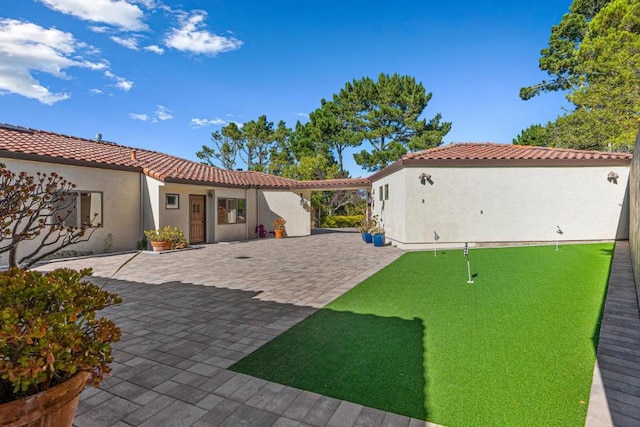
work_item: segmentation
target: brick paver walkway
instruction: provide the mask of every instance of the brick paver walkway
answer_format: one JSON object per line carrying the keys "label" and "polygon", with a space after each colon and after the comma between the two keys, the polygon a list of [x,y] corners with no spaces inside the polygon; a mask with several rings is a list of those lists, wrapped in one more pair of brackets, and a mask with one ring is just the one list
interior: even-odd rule
{"label": "brick paver walkway", "polygon": [[[100,389],[88,388],[83,392],[74,423],[78,427],[99,426],[388,426],[424,426],[433,424],[270,382],[231,371],[227,368],[400,256],[403,252],[393,247],[376,248],[365,244],[357,233],[331,233],[282,240],[270,239],[232,244],[206,245],[201,249],[163,254],[141,254],[120,271],[105,287],[123,296],[123,304],[108,309],[106,314],[120,326],[123,332],[122,340],[115,345],[112,375],[102,383]],[[115,255],[47,264],[46,269],[63,265],[74,268],[93,267],[95,281],[102,284],[130,255]]]}
{"label": "brick paver walkway", "polygon": [[[108,309],[108,314],[123,330],[122,341],[114,345],[113,374],[101,384],[100,389],[88,388],[83,392],[74,424],[79,427],[100,426],[374,426],[436,426],[430,423],[301,390],[230,371],[228,367],[400,256],[403,252],[392,247],[377,248],[364,244],[357,233],[334,233],[284,240],[271,239],[233,244],[206,245],[201,249],[157,255],[141,253],[105,285],[123,297],[123,304]],[[640,324],[627,242],[618,242],[609,286],[587,423],[589,427],[640,425]],[[44,269],[65,266],[74,268],[93,267],[95,282],[104,283],[130,255],[115,255],[47,264]]]}

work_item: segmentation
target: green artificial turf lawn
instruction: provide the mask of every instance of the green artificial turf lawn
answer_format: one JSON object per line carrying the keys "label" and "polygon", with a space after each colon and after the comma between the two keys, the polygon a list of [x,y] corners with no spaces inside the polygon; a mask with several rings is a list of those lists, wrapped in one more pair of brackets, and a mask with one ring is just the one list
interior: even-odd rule
{"label": "green artificial turf lawn", "polygon": [[377,408],[449,426],[528,426],[532,425],[583,426],[585,421],[601,315],[614,244],[563,245],[558,252],[553,246],[469,250],[475,284],[467,284],[467,266],[461,250],[440,251],[435,258],[432,251],[407,253],[333,302],[237,363],[231,369],[272,381]]}

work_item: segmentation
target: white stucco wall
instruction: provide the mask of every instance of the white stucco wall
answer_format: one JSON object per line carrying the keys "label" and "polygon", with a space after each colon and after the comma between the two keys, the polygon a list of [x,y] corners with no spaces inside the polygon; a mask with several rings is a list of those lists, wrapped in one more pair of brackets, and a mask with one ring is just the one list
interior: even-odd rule
{"label": "white stucco wall", "polygon": [[[286,221],[286,237],[305,236],[310,235],[311,230],[310,221],[310,191],[302,191],[294,192],[286,190],[258,190],[258,223],[264,225],[267,230],[274,230],[273,221],[278,217],[283,217]],[[305,201],[302,206],[300,202],[300,195],[301,193]]]}
{"label": "white stucco wall", "polygon": [[[408,167],[375,181],[376,197],[380,185],[390,183],[390,198],[383,213],[377,199],[374,212],[382,215],[385,220],[386,237],[401,248],[424,247],[433,243],[433,231],[437,232],[441,239],[439,243],[463,243],[536,241],[575,240],[603,240],[628,238],[628,200],[627,190],[629,167],[617,166],[597,167]],[[396,202],[394,189],[395,185],[406,188],[405,198]],[[434,184],[420,182],[420,173],[429,173]],[[612,171],[620,175],[616,184],[608,181],[607,176]],[[392,225],[398,218],[405,228]],[[558,225],[563,231],[562,236],[556,233]]]}
{"label": "white stucco wall", "polygon": [[160,228],[160,189],[164,184],[164,183],[151,177],[142,174],[143,186],[143,229],[146,230]]}
{"label": "white stucco wall", "polygon": [[249,196],[249,192],[245,189],[229,188],[217,188],[215,191],[214,204],[212,213],[216,225],[215,230],[215,241],[219,242],[242,241],[250,239],[254,237],[253,229],[249,230],[250,224],[249,222],[234,224],[219,224],[217,214],[218,199],[223,198],[247,199],[246,211],[248,216],[252,218],[252,211],[255,210],[255,201]]}
{"label": "white stucco wall", "polygon": [[[377,215],[379,224],[385,229],[385,236],[405,236],[406,232],[406,222],[405,215],[407,202],[406,197],[405,179],[406,171],[402,169],[373,183],[371,192],[372,202],[372,215]],[[388,200],[384,200],[385,196],[384,191],[385,185],[389,185]],[[382,201],[380,200],[381,188],[382,190]]]}
{"label": "white stucco wall", "polygon": [[[212,203],[212,199],[207,197],[208,193],[211,188],[204,186],[169,183],[160,183],[161,185],[157,187],[158,198],[154,209],[158,211],[159,220],[157,229],[167,226],[179,227],[184,233],[185,237],[189,242],[190,238],[189,233],[190,229],[189,224],[189,195],[198,195],[205,196],[205,207],[207,214],[205,218],[206,224],[206,232],[205,241],[212,242],[213,238],[214,223],[211,222],[210,213],[210,207]],[[179,209],[168,209],[166,206],[166,194],[177,194],[179,198]]]}
{"label": "white stucco wall", "polygon": [[[283,216],[287,221],[286,229],[289,236],[310,235],[308,203],[306,209],[300,206],[300,195],[289,191],[275,190],[265,190],[191,185],[172,183],[163,183],[152,178],[146,177],[149,211],[146,217],[154,220],[145,222],[145,229],[154,228],[161,228],[167,225],[176,226],[182,229],[185,233],[185,237],[189,240],[189,195],[203,195],[207,196],[205,203],[207,211],[206,222],[206,243],[241,241],[257,238],[256,230],[257,224],[264,224],[269,231],[273,229],[272,222],[278,216]],[[217,205],[219,198],[246,199],[246,223],[230,224],[218,224]],[[165,209],[165,194],[178,194],[180,202],[180,209]],[[307,203],[310,196],[307,191],[306,196]]]}
{"label": "white stucco wall", "polygon": [[[140,174],[132,172],[76,166],[1,158],[0,161],[6,165],[8,169],[14,172],[26,172],[32,176],[39,172],[48,173],[55,172],[69,181],[77,185],[76,191],[83,191],[102,192],[102,206],[103,210],[102,227],[97,228],[89,241],[71,246],[65,249],[70,251],[100,253],[104,252],[106,240],[109,234],[113,235],[111,251],[118,251],[135,249],[137,241],[141,239]],[[25,249],[18,253],[24,253],[35,246],[35,242],[24,242],[20,245]],[[6,265],[8,261],[8,255],[3,253],[0,257],[0,265]]]}

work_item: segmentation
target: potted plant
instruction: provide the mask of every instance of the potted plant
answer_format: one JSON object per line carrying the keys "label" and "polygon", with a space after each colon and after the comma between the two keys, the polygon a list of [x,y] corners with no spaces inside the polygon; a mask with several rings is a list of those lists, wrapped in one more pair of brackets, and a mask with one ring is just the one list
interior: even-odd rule
{"label": "potted plant", "polygon": [[38,272],[15,267],[0,273],[0,318],[0,425],[32,425],[71,426],[80,393],[86,384],[97,386],[110,370],[108,365],[112,360],[110,344],[120,339],[120,330],[111,320],[96,317],[96,311],[121,302],[121,298],[91,283],[80,279],[91,274],[91,270],[57,269],[45,274]]}
{"label": "potted plant", "polygon": [[360,221],[360,222],[358,226],[358,229],[361,234],[363,242],[364,241],[366,241],[366,236],[370,227],[369,228],[368,220],[365,218]]}
{"label": "potted plant", "polygon": [[157,229],[144,230],[144,235],[151,245],[154,251],[160,252],[165,250],[170,249],[170,245],[167,249],[167,239],[165,234],[161,229]]}
{"label": "potted plant", "polygon": [[278,217],[280,218],[277,218],[273,221],[275,237],[278,238],[284,238],[285,234],[285,226],[286,222],[282,217]]}
{"label": "potted plant", "polygon": [[373,243],[373,236],[371,230],[376,226],[378,219],[378,215],[371,216],[373,217],[363,219],[360,224],[359,229],[362,235],[363,240],[367,243]]}
{"label": "potted plant", "polygon": [[376,226],[372,227],[369,231],[372,236],[373,243],[375,247],[380,247],[384,246],[385,238],[385,232],[383,228],[376,225]]}
{"label": "potted plant", "polygon": [[[91,270],[58,269],[46,274],[27,269],[44,258],[73,244],[87,241],[96,229],[92,220],[78,227],[65,225],[65,221],[75,210],[74,185],[55,173],[31,175],[24,172],[14,173],[0,163],[0,222],[3,226],[0,233],[0,253],[8,252],[10,269],[0,272],[0,426],[71,426],[80,393],[86,384],[97,385],[110,370],[108,365],[112,360],[110,344],[120,339],[120,330],[111,320],[96,317],[96,311],[122,301],[118,296],[80,279],[91,274]],[[28,240],[32,242],[26,251],[19,251],[22,242]]]}
{"label": "potted plant", "polygon": [[166,241],[170,243],[169,249],[180,249],[187,248],[188,244],[183,231],[177,227],[166,226],[162,229],[162,233]]}

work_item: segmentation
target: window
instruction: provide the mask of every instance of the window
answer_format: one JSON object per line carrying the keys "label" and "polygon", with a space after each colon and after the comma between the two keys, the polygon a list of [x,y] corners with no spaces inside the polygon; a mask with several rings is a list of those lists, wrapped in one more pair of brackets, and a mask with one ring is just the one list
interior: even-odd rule
{"label": "window", "polygon": [[382,201],[383,201],[383,188],[381,185],[379,188],[379,200]]}
{"label": "window", "polygon": [[387,184],[385,184],[384,189],[384,199],[387,200],[389,199],[389,185]]}
{"label": "window", "polygon": [[[92,227],[103,227],[102,201],[103,197],[101,192],[73,192],[69,194],[72,200],[68,204],[67,210],[69,212],[64,221],[64,225],[68,227],[71,226],[80,227],[84,224],[88,224]],[[63,212],[63,218],[68,212]]]}
{"label": "window", "polygon": [[165,197],[165,205],[166,209],[179,209],[179,195],[177,194],[166,194]]}
{"label": "window", "polygon": [[228,224],[245,223],[246,211],[246,199],[218,198],[218,224]]}

